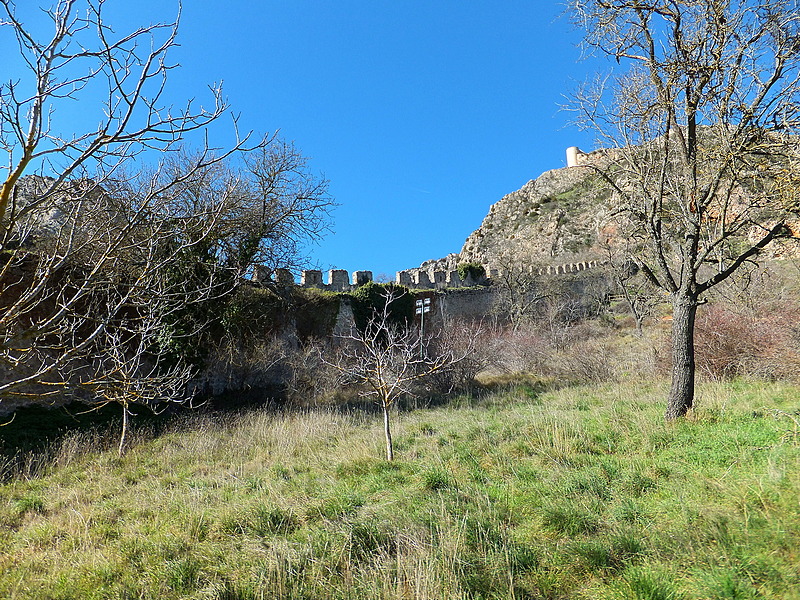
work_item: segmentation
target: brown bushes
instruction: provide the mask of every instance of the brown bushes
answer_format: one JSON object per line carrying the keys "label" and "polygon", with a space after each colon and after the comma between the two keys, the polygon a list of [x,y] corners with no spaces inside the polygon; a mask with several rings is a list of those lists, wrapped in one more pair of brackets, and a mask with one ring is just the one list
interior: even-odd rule
{"label": "brown bushes", "polygon": [[745,375],[794,380],[800,379],[800,334],[797,327],[798,307],[787,302],[770,306],[763,306],[761,311],[756,312],[725,302],[718,302],[702,308],[698,315],[695,333],[696,363],[700,372],[713,379],[722,379]]}

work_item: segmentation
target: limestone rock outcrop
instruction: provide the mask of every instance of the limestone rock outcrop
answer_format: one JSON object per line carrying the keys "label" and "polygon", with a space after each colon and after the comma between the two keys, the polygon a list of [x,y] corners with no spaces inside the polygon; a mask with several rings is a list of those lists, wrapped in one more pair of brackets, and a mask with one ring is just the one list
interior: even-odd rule
{"label": "limestone rock outcrop", "polygon": [[572,167],[548,171],[527,183],[520,189],[505,196],[491,207],[479,228],[468,237],[458,257],[458,262],[476,262],[492,267],[501,267],[505,256],[525,256],[538,264],[552,264],[575,259],[599,258],[603,255],[599,244],[604,242],[604,236],[609,233],[608,194],[599,182],[598,177],[590,168]]}

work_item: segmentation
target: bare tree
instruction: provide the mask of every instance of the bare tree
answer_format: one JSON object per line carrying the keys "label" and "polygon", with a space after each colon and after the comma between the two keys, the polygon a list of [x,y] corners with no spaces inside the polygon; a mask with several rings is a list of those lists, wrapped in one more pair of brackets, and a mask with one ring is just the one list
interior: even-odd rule
{"label": "bare tree", "polygon": [[244,162],[244,173],[239,177],[247,181],[246,197],[252,200],[243,204],[245,208],[236,230],[241,237],[237,245],[238,267],[245,271],[254,264],[276,268],[291,268],[300,267],[304,258],[302,251],[303,245],[319,239],[328,230],[329,212],[334,203],[328,193],[328,181],[313,174],[308,167],[308,161],[293,144],[274,139],[246,156]]}
{"label": "bare tree", "polygon": [[514,332],[535,318],[537,310],[548,296],[550,291],[545,281],[546,275],[539,274],[543,267],[540,263],[529,258],[531,254],[526,251],[521,254],[517,252],[508,251],[500,253],[493,264],[497,267],[497,275],[492,278],[495,291],[495,298],[492,309],[497,315],[507,319]]}
{"label": "bare tree", "polygon": [[[167,56],[176,43],[177,23],[155,24],[119,34],[103,19],[104,0],[61,0],[39,13],[53,30],[51,37],[40,39],[41,23],[28,24],[19,14],[34,16],[7,0],[0,0],[0,35],[16,39],[17,55],[4,57],[21,78],[0,85],[0,150],[7,156],[0,175],[0,399],[11,395],[36,396],[67,394],[92,402],[119,402],[127,415],[128,403],[180,399],[190,371],[181,357],[167,353],[169,338],[192,338],[204,324],[204,319],[185,320],[186,311],[229,293],[253,264],[296,260],[301,242],[323,233],[330,204],[325,181],[310,174],[304,159],[294,147],[272,137],[254,139],[236,134],[236,141],[224,150],[205,145],[193,153],[183,151],[186,137],[218,120],[228,108],[218,87],[212,87],[210,108],[197,107],[192,101],[179,109],[164,102],[171,65]],[[63,106],[78,101],[88,107],[100,96],[97,128],[72,132]],[[150,157],[159,161],[150,167],[142,166]]]}
{"label": "bare tree", "polygon": [[672,351],[672,381],[665,418],[673,419],[684,415],[693,405],[695,378],[693,333],[697,309],[707,291],[759,256],[774,239],[788,235],[787,220],[797,207],[798,161],[798,128],[800,121],[800,14],[795,0],[571,0],[570,9],[576,23],[585,30],[585,46],[631,68],[578,90],[570,107],[578,113],[578,122],[598,135],[598,145],[608,148],[603,158],[587,163],[613,191],[616,212],[623,230],[637,245],[633,258],[650,281],[670,295],[673,308]]}
{"label": "bare tree", "polygon": [[653,316],[657,307],[664,302],[664,299],[648,278],[640,276],[638,264],[630,259],[631,251],[628,247],[627,240],[621,240],[622,248],[615,247],[608,239],[605,244],[606,256],[606,264],[617,290],[621,295],[635,321],[637,334],[640,338],[644,335],[643,328],[645,320]]}
{"label": "bare tree", "polygon": [[[36,25],[27,26],[19,16],[16,4],[10,0],[0,0],[0,32],[16,39],[18,55],[6,56],[7,64],[22,69],[24,76],[0,85],[0,147],[7,157],[0,197],[0,218],[7,242],[14,222],[51,200],[65,182],[83,177],[87,171],[110,173],[149,150],[171,150],[190,132],[201,129],[222,115],[227,108],[218,87],[212,89],[211,108],[195,107],[191,102],[182,110],[163,104],[168,75],[175,65],[168,62],[168,51],[176,45],[177,23],[148,25],[125,34],[116,34],[103,17],[104,0],[59,0],[52,9],[42,10],[53,31],[51,38],[40,39],[35,35]],[[97,114],[98,128],[83,132],[71,132],[57,120],[59,109],[78,100],[89,102],[96,96],[103,98]],[[23,207],[13,204],[12,191],[18,179],[32,169],[52,173],[53,179],[37,198]]]}
{"label": "bare tree", "polygon": [[126,448],[129,416],[133,405],[146,407],[155,412],[162,410],[172,402],[183,402],[186,397],[186,386],[193,374],[192,368],[182,362],[163,365],[164,357],[150,350],[159,336],[160,323],[152,316],[161,317],[155,312],[150,315],[135,318],[137,322],[120,324],[112,329],[108,328],[103,331],[103,339],[99,339],[96,347],[100,350],[88,361],[84,356],[82,363],[68,379],[79,378],[78,384],[84,393],[88,393],[93,410],[112,404],[120,405],[122,412],[122,422],[118,447],[118,455],[122,456]]}
{"label": "bare tree", "polygon": [[430,338],[423,338],[412,328],[398,325],[391,315],[391,305],[402,297],[402,293],[389,286],[382,295],[384,300],[362,330],[355,328],[348,334],[342,337],[337,361],[325,361],[339,372],[343,383],[364,386],[363,396],[375,398],[382,409],[387,460],[391,461],[394,457],[390,420],[390,410],[400,396],[412,393],[413,384],[450,368],[467,359],[474,351],[474,344],[468,344],[457,349],[453,346],[432,353]]}

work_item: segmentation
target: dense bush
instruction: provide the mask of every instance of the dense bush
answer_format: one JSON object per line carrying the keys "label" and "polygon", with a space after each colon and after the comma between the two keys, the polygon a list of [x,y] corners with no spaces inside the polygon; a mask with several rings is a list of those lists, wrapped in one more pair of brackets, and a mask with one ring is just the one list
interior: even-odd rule
{"label": "dense bush", "polygon": [[386,304],[387,292],[391,293],[392,301],[389,307],[389,320],[392,324],[402,327],[413,321],[415,306],[415,297],[406,287],[392,283],[384,283],[369,282],[350,293],[356,326],[363,331],[369,321],[376,313],[380,313]]}
{"label": "dense bush", "polygon": [[332,334],[340,307],[342,295],[312,288],[293,288],[290,300],[292,314],[295,321],[298,337],[303,340],[327,338]]}
{"label": "dense bush", "polygon": [[269,289],[246,286],[240,286],[235,293],[231,294],[224,306],[220,324],[223,331],[227,334],[238,337],[246,337],[275,331],[280,325],[283,320],[279,318],[288,308],[287,300]]}
{"label": "dense bush", "polygon": [[469,262],[471,263],[465,263],[459,264],[457,268],[458,274],[461,280],[466,281],[470,276],[474,281],[478,281],[484,278],[486,274],[485,268],[479,263]]}
{"label": "dense bush", "polygon": [[469,321],[454,320],[446,323],[433,334],[428,351],[433,354],[459,356],[464,356],[463,360],[458,361],[433,374],[424,381],[424,391],[433,395],[443,395],[468,390],[474,383],[479,373],[487,369],[492,363],[491,353],[492,349],[491,343],[492,335],[490,329],[479,324]]}
{"label": "dense bush", "polygon": [[716,379],[726,379],[741,375],[750,375],[774,378],[796,379],[800,374],[800,347],[796,322],[796,309],[787,303],[756,314],[748,310],[723,302],[717,302],[701,309],[698,314],[695,333],[696,358],[698,369],[707,376]]}

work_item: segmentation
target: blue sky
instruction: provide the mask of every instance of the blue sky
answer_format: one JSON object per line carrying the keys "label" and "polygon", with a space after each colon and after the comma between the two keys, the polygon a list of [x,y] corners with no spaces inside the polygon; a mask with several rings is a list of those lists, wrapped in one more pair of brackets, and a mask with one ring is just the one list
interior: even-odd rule
{"label": "blue sky", "polygon": [[[313,263],[322,268],[364,269],[387,274],[460,250],[466,237],[479,226],[490,205],[544,171],[565,165],[565,148],[573,144],[590,149],[592,140],[568,125],[569,115],[558,110],[563,97],[595,69],[592,63],[580,61],[579,34],[561,14],[560,2],[508,0],[439,0],[435,2],[412,0],[228,0],[224,3],[201,0],[184,0],[179,47],[173,56],[181,65],[170,80],[172,98],[205,97],[207,84],[222,80],[227,98],[240,117],[240,127],[264,132],[277,130],[310,158],[311,168],[330,180],[330,191],[340,205],[333,214],[333,232],[309,251]],[[177,5],[170,0],[109,0],[109,12],[118,30],[172,17]]]}

